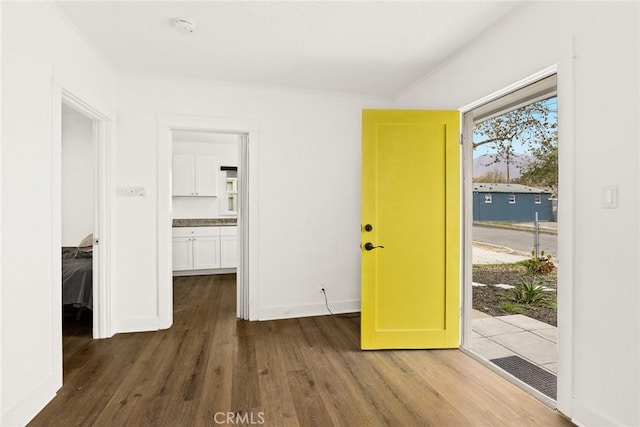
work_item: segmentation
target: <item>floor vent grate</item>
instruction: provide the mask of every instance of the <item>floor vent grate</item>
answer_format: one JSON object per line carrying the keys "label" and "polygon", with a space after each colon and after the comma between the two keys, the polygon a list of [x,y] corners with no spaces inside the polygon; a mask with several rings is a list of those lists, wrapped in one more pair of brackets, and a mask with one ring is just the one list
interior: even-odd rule
{"label": "floor vent grate", "polygon": [[554,400],[557,400],[557,380],[556,375],[537,366],[518,356],[511,356],[502,358],[492,359],[490,361],[517,378]]}

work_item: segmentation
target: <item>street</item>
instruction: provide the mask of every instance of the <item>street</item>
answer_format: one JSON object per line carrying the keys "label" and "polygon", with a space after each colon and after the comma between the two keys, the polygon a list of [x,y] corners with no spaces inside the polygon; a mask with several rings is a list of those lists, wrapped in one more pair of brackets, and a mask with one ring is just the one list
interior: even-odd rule
{"label": "street", "polygon": [[[488,243],[488,244],[506,247],[522,253],[529,256],[534,248],[534,235],[533,231],[529,231],[515,230],[503,228],[495,228],[480,226],[473,226],[472,237],[474,242]],[[539,233],[540,246],[540,250],[545,252],[545,254],[551,254],[556,261],[557,259],[557,235],[544,233]]]}

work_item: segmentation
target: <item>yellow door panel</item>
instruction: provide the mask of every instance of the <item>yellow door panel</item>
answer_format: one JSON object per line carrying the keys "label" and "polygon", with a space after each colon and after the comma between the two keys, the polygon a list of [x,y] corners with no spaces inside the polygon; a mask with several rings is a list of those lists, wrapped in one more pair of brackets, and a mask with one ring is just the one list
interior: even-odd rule
{"label": "yellow door panel", "polygon": [[[400,348],[450,348],[459,346],[459,298],[460,204],[459,111],[424,111],[364,110],[363,114],[362,175],[362,349]],[[366,243],[380,247],[368,249]]]}

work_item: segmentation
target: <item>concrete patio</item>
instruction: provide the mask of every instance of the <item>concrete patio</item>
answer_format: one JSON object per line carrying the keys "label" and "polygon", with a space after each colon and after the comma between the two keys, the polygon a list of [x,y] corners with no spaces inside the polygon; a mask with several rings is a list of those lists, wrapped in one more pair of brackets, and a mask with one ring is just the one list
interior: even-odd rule
{"label": "concrete patio", "polygon": [[512,315],[492,317],[477,310],[473,310],[472,329],[472,337],[471,349],[479,355],[488,360],[517,355],[542,368],[555,374],[557,369],[557,331],[556,327],[522,315]]}
{"label": "concrete patio", "polygon": [[[481,357],[487,360],[501,359],[513,356],[517,356],[554,375],[557,375],[557,331],[556,327],[521,314],[500,316],[493,317],[478,310],[472,310],[472,317],[471,350]],[[473,264],[496,264],[517,262],[529,258],[523,254],[505,247],[473,242]],[[536,378],[532,381],[520,379],[555,400],[555,384],[553,390],[553,395],[536,386],[536,381],[546,376],[534,374]],[[494,286],[502,287],[506,289],[513,288],[513,285],[499,284]],[[473,286],[487,286],[483,284],[473,282]],[[494,362],[498,367],[500,362]],[[554,289],[544,289],[550,291]]]}

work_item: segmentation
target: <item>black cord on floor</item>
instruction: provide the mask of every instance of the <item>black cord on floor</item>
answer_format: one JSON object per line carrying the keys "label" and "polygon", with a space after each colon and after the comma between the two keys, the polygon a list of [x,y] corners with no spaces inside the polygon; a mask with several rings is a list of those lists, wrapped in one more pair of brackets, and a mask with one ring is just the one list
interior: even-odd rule
{"label": "black cord on floor", "polygon": [[327,298],[326,291],[323,287],[322,289],[321,289],[324,296],[325,302],[326,307],[329,312],[332,316],[335,316],[335,312],[334,314],[329,307]]}

